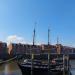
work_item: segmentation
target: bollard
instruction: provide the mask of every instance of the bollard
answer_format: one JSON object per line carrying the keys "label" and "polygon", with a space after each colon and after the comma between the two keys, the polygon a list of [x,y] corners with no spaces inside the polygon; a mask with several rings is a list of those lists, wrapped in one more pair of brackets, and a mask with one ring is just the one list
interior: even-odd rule
{"label": "bollard", "polygon": [[50,74],[50,53],[48,53],[48,75]]}
{"label": "bollard", "polygon": [[65,56],[63,54],[63,75],[65,75]]}
{"label": "bollard", "polygon": [[68,55],[64,55],[63,58],[63,75],[66,75],[66,73],[69,75],[70,74],[69,69],[69,56]]}
{"label": "bollard", "polygon": [[70,75],[70,70],[69,59],[69,55],[67,55],[67,67],[68,75]]}
{"label": "bollard", "polygon": [[31,75],[33,75],[33,64],[34,54],[31,54]]}

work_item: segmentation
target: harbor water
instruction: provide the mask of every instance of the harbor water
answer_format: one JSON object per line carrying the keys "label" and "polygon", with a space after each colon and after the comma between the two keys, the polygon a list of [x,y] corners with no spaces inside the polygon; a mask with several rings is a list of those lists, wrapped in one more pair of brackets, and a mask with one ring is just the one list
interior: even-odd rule
{"label": "harbor water", "polygon": [[[1,64],[0,65],[0,75],[22,75],[22,73],[16,62],[7,62],[9,63]],[[71,71],[72,75],[75,75],[75,60],[71,60],[70,63],[71,67]]]}
{"label": "harbor water", "polygon": [[22,75],[21,71],[16,63],[17,62],[7,62],[9,63],[1,64],[0,67],[0,75]]}
{"label": "harbor water", "polygon": [[75,60],[71,60],[70,63],[71,67],[70,68],[72,75],[75,75]]}

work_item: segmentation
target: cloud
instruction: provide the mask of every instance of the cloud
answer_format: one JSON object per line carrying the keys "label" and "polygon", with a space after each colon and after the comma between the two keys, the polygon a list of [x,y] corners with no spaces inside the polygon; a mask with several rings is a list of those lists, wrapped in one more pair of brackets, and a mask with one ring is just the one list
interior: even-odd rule
{"label": "cloud", "polygon": [[[25,39],[24,38],[17,35],[11,35],[7,37],[6,40],[8,46],[10,43],[16,43],[29,44],[33,44],[33,42]],[[34,43],[37,45],[39,45],[44,43],[45,42],[40,42],[38,41]]]}
{"label": "cloud", "polygon": [[8,44],[11,43],[26,43],[24,38],[16,35],[12,35],[8,36],[6,40]]}

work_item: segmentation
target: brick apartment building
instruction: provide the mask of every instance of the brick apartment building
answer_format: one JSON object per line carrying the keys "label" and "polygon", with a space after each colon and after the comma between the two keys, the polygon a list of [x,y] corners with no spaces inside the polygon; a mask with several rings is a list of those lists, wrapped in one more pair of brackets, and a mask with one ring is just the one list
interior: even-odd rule
{"label": "brick apartment building", "polygon": [[41,49],[41,46],[39,45],[33,45],[35,46],[27,44],[23,44],[19,43],[20,44],[12,43],[8,45],[8,53],[11,55],[22,54],[29,53],[33,53],[31,52],[36,53],[40,53]]}
{"label": "brick apartment building", "polygon": [[8,55],[7,44],[8,43],[0,42],[0,59],[6,59]]}
{"label": "brick apartment building", "polygon": [[41,49],[43,53],[49,53],[47,52],[53,53],[57,53],[57,47],[55,45],[51,45],[43,44],[41,46],[42,49]]}
{"label": "brick apartment building", "polygon": [[18,43],[20,44],[12,43],[10,43],[8,46],[8,52],[10,55],[23,54],[24,54],[26,50],[26,46],[23,44]]}
{"label": "brick apartment building", "polygon": [[39,54],[40,53],[49,53],[47,52],[60,54],[63,53],[70,53],[75,52],[75,48],[68,47],[66,46],[62,46],[61,44],[51,45],[44,44],[40,45],[35,45],[25,44],[17,43],[19,44],[13,43],[11,43],[8,47],[8,53],[12,55],[20,54],[31,53]]}

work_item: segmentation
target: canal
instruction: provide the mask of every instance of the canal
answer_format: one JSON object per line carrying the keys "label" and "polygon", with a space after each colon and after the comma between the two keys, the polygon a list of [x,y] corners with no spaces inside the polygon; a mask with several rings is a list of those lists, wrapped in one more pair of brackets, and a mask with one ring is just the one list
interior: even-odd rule
{"label": "canal", "polygon": [[[22,73],[16,62],[12,62],[14,61],[3,64],[0,65],[0,75],[22,75]],[[75,60],[71,60],[70,62],[72,75],[75,75]]]}

